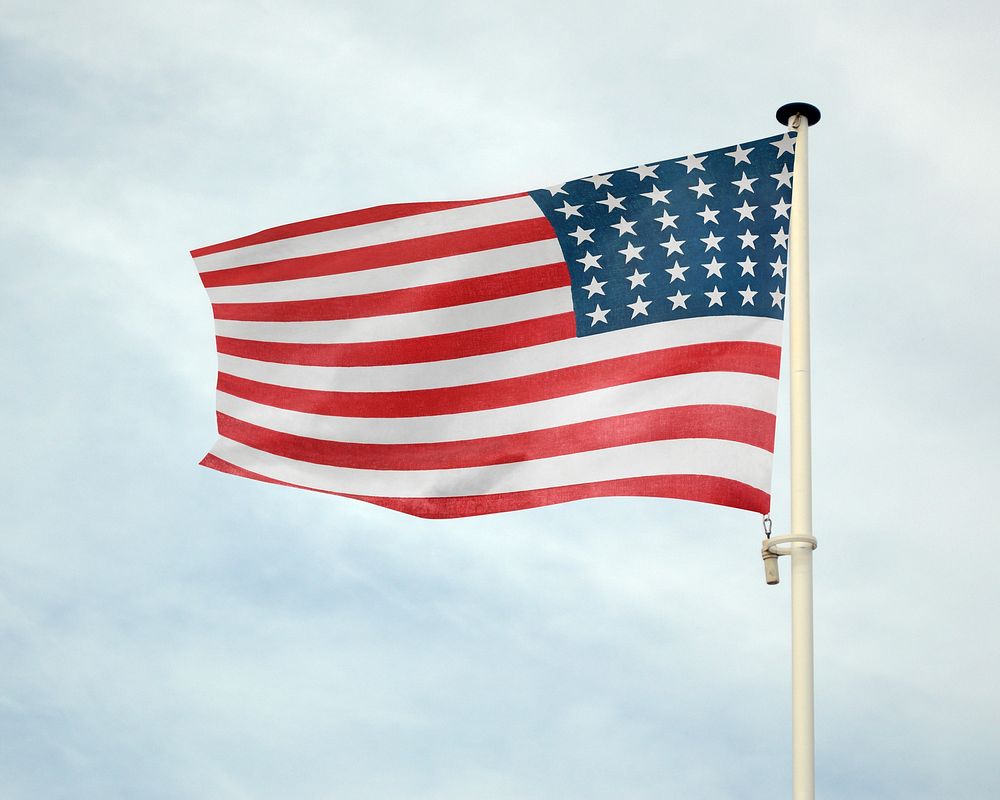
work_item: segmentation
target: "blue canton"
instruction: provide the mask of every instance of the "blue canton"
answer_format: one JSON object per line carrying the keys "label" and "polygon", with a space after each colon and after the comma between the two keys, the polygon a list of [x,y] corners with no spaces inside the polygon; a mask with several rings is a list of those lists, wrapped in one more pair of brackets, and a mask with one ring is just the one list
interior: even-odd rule
{"label": "blue canton", "polygon": [[717,315],[744,315],[783,318],[791,195],[794,133],[789,133],[681,158],[597,175],[530,192],[556,232],[571,278],[577,335],[582,336],[667,320]]}

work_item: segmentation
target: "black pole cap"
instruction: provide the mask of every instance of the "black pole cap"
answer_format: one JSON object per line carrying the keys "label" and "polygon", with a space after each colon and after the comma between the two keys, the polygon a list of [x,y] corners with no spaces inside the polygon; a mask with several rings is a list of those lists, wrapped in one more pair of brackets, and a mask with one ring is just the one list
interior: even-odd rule
{"label": "black pole cap", "polygon": [[821,114],[818,108],[808,103],[799,101],[788,103],[783,105],[777,110],[776,115],[777,120],[783,125],[789,125],[790,121],[796,114],[800,114],[805,117],[810,127],[815,126],[820,120]]}

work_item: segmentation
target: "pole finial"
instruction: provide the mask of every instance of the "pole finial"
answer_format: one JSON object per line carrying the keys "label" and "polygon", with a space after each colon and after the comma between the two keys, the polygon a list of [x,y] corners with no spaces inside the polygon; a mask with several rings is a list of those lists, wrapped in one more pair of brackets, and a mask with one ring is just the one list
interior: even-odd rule
{"label": "pole finial", "polygon": [[805,117],[810,127],[815,126],[820,120],[821,114],[818,108],[811,104],[805,102],[797,101],[782,105],[776,112],[776,118],[783,125],[789,125],[794,117],[799,114]]}

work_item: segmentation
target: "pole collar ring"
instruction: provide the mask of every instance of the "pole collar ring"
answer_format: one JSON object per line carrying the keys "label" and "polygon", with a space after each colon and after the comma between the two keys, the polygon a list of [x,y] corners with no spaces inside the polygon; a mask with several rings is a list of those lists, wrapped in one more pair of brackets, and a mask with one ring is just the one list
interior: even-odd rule
{"label": "pole collar ring", "polygon": [[803,543],[811,545],[811,550],[816,550],[818,546],[817,540],[813,536],[799,535],[788,535],[764,540],[762,544],[762,551],[777,556],[788,555],[792,552],[790,545],[797,543]]}

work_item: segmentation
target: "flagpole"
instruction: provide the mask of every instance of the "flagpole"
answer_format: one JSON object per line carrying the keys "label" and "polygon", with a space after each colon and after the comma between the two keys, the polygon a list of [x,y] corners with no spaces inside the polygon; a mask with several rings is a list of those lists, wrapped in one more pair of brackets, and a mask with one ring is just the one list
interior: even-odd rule
{"label": "flagpole", "polygon": [[810,104],[797,102],[784,105],[777,112],[778,121],[796,130],[793,188],[789,244],[788,310],[790,317],[791,417],[791,533],[796,540],[787,545],[791,559],[792,675],[792,779],[794,800],[813,800],[815,791],[814,744],[813,586],[812,575],[812,503],[811,448],[808,204],[808,128],[819,121],[820,111]]}

